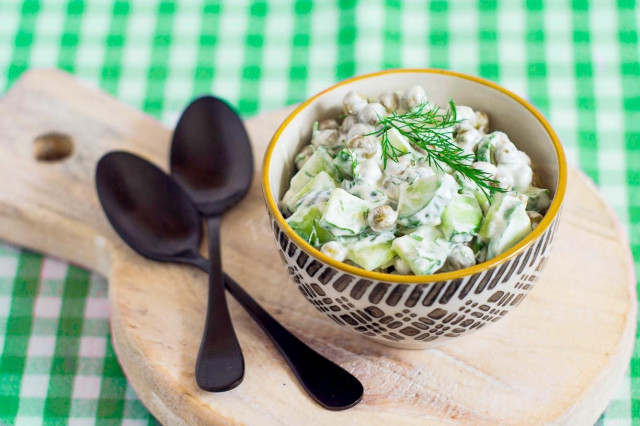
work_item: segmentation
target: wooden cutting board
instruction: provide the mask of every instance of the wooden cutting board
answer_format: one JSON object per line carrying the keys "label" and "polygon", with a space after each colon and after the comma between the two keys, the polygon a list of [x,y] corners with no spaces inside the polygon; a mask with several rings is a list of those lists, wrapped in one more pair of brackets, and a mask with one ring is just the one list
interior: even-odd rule
{"label": "wooden cutting board", "polygon": [[[93,184],[95,162],[108,150],[125,149],[138,153],[166,169],[171,132],[157,122],[89,86],[57,71],[33,71],[25,75],[0,101],[0,238],[78,264],[108,276],[113,340],[122,367],[143,402],[163,424],[243,423],[248,424],[428,424],[432,423],[493,424],[593,423],[606,407],[628,366],[635,334],[636,308],[635,281],[629,249],[615,218],[586,177],[572,169],[562,219],[554,250],[543,277],[521,307],[497,324],[459,342],[435,350],[407,351],[381,346],[342,329],[315,310],[297,291],[280,260],[268,225],[257,173],[250,194],[223,221],[223,261],[226,268],[267,310],[303,340],[356,375],[364,383],[365,395],[361,405],[343,412],[327,412],[306,396],[271,343],[231,297],[230,309],[246,359],[246,376],[242,385],[230,392],[218,394],[202,392],[196,385],[193,374],[205,310],[206,275],[190,267],[161,264],[145,260],[123,245],[100,210]],[[73,155],[59,162],[38,162],[33,157],[34,139],[53,130],[73,137]],[[253,118],[246,122],[254,145],[257,172],[268,140],[288,111],[278,111]]]}

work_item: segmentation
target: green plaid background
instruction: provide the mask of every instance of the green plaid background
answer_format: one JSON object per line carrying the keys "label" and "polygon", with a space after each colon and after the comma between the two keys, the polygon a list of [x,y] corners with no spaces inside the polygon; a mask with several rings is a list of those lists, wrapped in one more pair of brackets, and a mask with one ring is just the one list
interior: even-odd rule
{"label": "green plaid background", "polygon": [[[0,92],[8,89],[26,69],[55,66],[85,79],[171,126],[183,106],[195,95],[212,92],[231,101],[246,116],[292,104],[337,81],[356,74],[394,67],[442,67],[490,78],[531,100],[550,120],[564,142],[569,159],[594,180],[627,229],[639,273],[640,259],[640,76],[638,32],[640,9],[634,0],[564,1],[463,1],[337,0],[325,1],[173,0],[122,1],[0,0]],[[154,422],[125,379],[111,348],[107,315],[107,285],[105,279],[59,261],[0,244],[0,423],[16,424],[97,423],[144,424]],[[637,345],[630,369],[602,420],[606,424],[640,424],[640,352]]]}

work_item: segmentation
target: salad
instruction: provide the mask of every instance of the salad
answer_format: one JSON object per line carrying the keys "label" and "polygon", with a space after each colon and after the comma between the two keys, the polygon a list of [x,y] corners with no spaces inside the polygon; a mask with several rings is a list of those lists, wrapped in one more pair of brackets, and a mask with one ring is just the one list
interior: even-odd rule
{"label": "salad", "polygon": [[504,132],[490,130],[487,113],[450,102],[446,109],[430,103],[422,86],[413,86],[403,91],[385,92],[373,100],[353,90],[343,98],[343,116],[314,123],[310,143],[302,148],[295,158],[296,171],[280,203],[280,209],[289,225],[298,235],[330,257],[369,270],[387,273],[424,275],[466,268],[497,256],[514,246],[537,226],[550,204],[549,190],[540,187],[529,157],[517,148]]}

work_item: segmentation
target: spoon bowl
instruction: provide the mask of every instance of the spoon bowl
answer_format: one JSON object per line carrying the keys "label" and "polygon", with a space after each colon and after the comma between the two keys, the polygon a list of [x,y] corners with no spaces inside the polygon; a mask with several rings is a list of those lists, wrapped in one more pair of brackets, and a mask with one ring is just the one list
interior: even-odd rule
{"label": "spoon bowl", "polygon": [[227,103],[217,97],[207,96],[196,99],[186,108],[176,126],[171,147],[170,160],[172,176],[182,185],[203,215],[207,216],[220,215],[243,198],[249,189],[253,175],[253,157],[248,135],[239,116]]}
{"label": "spoon bowl", "polygon": [[151,163],[133,154],[121,151],[114,151],[103,156],[98,163],[96,171],[96,185],[99,198],[108,219],[123,238],[133,249],[145,256],[159,261],[178,261],[183,257],[185,262],[199,257],[197,249],[200,245],[202,237],[202,222],[199,214],[189,197],[177,183]]}

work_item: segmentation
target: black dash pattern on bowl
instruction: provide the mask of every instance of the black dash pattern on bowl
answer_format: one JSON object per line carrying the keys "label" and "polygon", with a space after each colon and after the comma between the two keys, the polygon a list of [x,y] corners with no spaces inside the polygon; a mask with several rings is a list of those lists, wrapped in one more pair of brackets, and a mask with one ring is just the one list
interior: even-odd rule
{"label": "black dash pattern on bowl", "polygon": [[437,346],[447,341],[467,335],[499,320],[521,303],[532,288],[543,270],[549,254],[558,224],[559,214],[540,238],[516,256],[494,267],[469,276],[452,280],[427,283],[407,284],[373,280],[342,271],[322,262],[304,251],[293,242],[270,216],[270,222],[283,259],[293,280],[304,296],[321,312],[325,313],[336,323],[362,335],[388,345],[411,348],[425,348]]}

